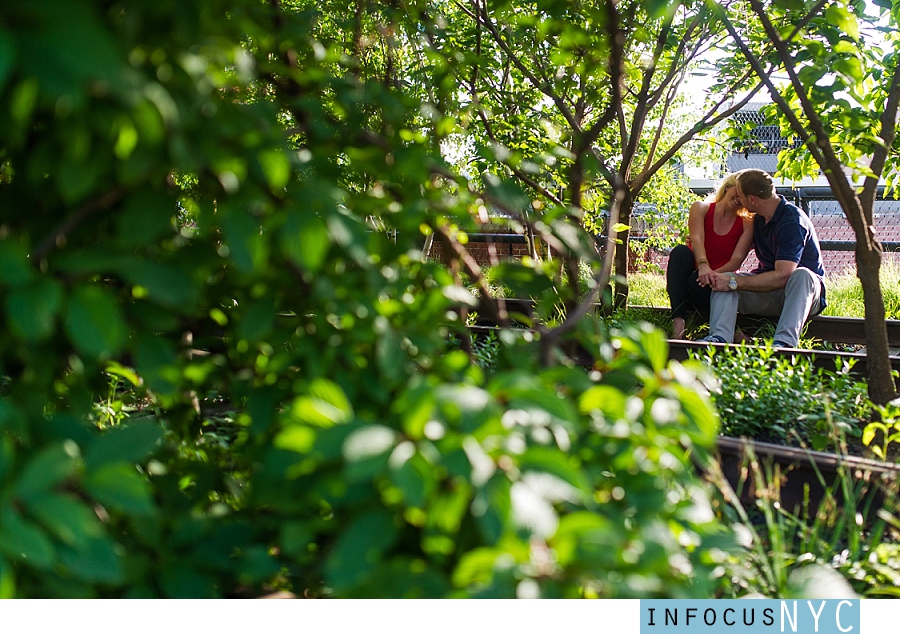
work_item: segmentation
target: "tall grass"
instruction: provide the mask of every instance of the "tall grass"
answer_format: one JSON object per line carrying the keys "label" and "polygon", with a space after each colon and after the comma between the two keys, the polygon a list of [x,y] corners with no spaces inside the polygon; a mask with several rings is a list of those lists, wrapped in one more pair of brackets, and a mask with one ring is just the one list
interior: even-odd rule
{"label": "tall grass", "polygon": [[[826,277],[827,306],[823,315],[863,318],[865,314],[862,287],[853,269],[849,269],[843,273]],[[669,300],[666,292],[664,275],[652,273],[634,273],[629,276],[629,305],[669,307]],[[887,319],[900,319],[900,264],[890,261],[883,264],[881,271],[881,282]]]}
{"label": "tall grass", "polygon": [[666,289],[666,282],[664,274],[645,272],[630,274],[628,278],[629,284],[629,293],[628,304],[636,306],[647,306],[668,307],[670,303]]}
{"label": "tall grass", "polygon": [[[830,276],[826,279],[827,297],[828,305],[823,313],[824,315],[854,317],[864,318],[865,311],[861,284],[853,269],[847,269],[844,273]],[[889,260],[883,264],[880,276],[886,315],[886,319],[900,319],[900,264]]]}

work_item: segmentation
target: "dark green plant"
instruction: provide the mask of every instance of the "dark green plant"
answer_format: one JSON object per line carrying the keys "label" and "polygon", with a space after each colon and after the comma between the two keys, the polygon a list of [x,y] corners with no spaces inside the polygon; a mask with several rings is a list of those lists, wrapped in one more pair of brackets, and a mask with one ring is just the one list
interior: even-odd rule
{"label": "dark green plant", "polygon": [[758,440],[780,442],[808,442],[815,450],[830,446],[837,432],[860,436],[859,422],[868,416],[867,387],[849,372],[850,366],[836,367],[835,371],[818,368],[807,357],[776,355],[771,347],[740,346],[692,355],[709,365],[717,380],[710,391],[722,422],[722,433],[731,436],[745,436]]}
{"label": "dark green plant", "polygon": [[848,468],[839,465],[834,481],[829,485],[818,472],[819,481],[825,492],[816,507],[807,500],[800,508],[788,508],[782,501],[780,491],[781,474],[776,473],[750,449],[741,472],[751,474],[737,485],[739,491],[751,485],[755,504],[745,507],[719,470],[713,469],[712,478],[718,485],[723,496],[724,516],[730,517],[746,551],[738,558],[731,559],[728,566],[731,585],[726,591],[729,596],[760,595],[775,598],[842,596],[889,597],[898,595],[897,582],[900,577],[900,560],[897,556],[900,545],[900,523],[895,515],[898,490],[896,483],[885,480],[857,478]]}
{"label": "dark green plant", "polygon": [[[357,26],[344,22],[345,3],[141,0],[7,0],[0,5],[0,388],[0,595],[26,597],[249,597],[275,589],[329,596],[709,596],[728,538],[708,508],[708,490],[695,478],[691,461],[708,453],[717,432],[714,415],[689,372],[667,364],[665,340],[650,329],[612,337],[592,318],[566,322],[567,331],[544,329],[541,340],[505,329],[490,378],[450,341],[463,335],[467,309],[492,310],[485,281],[456,236],[474,231],[485,193],[448,169],[438,150],[459,122],[438,107],[455,100],[454,57],[393,45],[420,46],[429,15],[415,3],[403,13],[375,4]],[[542,226],[567,256],[595,257],[592,238],[560,214]],[[558,280],[541,267],[511,267],[518,288],[552,293]],[[594,372],[574,367],[565,351],[576,344],[597,352]],[[449,268],[423,257],[426,233],[449,249]],[[462,285],[463,268],[481,298]],[[371,37],[385,46],[359,51]]]}

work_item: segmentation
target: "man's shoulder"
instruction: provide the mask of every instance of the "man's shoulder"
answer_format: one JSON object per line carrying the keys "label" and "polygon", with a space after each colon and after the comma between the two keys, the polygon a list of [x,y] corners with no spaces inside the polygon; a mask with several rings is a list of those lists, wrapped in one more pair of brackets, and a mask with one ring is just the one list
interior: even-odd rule
{"label": "man's shoulder", "polygon": [[812,222],[804,211],[794,204],[785,200],[776,213],[777,219],[779,225],[795,225],[808,226]]}

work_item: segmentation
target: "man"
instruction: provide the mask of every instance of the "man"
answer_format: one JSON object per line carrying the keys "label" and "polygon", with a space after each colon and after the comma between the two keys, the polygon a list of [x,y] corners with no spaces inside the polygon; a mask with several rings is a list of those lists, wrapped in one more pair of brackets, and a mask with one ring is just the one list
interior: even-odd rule
{"label": "man", "polygon": [[774,347],[797,347],[802,326],[810,316],[817,314],[825,307],[824,267],[818,237],[810,219],[804,212],[776,193],[774,183],[767,171],[748,169],[738,173],[736,186],[741,202],[748,211],[756,214],[753,229],[756,255],[760,266],[750,274],[714,273],[711,281],[710,334],[704,341],[722,343],[732,343],[738,313],[779,316],[774,339]]}

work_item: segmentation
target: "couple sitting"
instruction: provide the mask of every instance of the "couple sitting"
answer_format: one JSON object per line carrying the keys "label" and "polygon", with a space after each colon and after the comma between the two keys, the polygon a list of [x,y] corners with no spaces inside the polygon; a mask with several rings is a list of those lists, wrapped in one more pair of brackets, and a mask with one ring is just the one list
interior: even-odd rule
{"label": "couple sitting", "polygon": [[[776,193],[774,182],[768,173],[758,169],[748,169],[727,176],[716,194],[715,202],[698,202],[691,205],[689,221],[690,246],[677,246],[670,254],[667,273],[667,289],[672,306],[674,338],[684,339],[686,312],[689,306],[710,314],[710,334],[703,341],[731,344],[734,339],[738,312],[779,317],[774,339],[775,347],[797,347],[801,328],[809,317],[819,313],[825,306],[824,268],[818,238],[811,221],[805,213]],[[750,274],[736,274],[751,248],[755,248],[759,266]]]}

